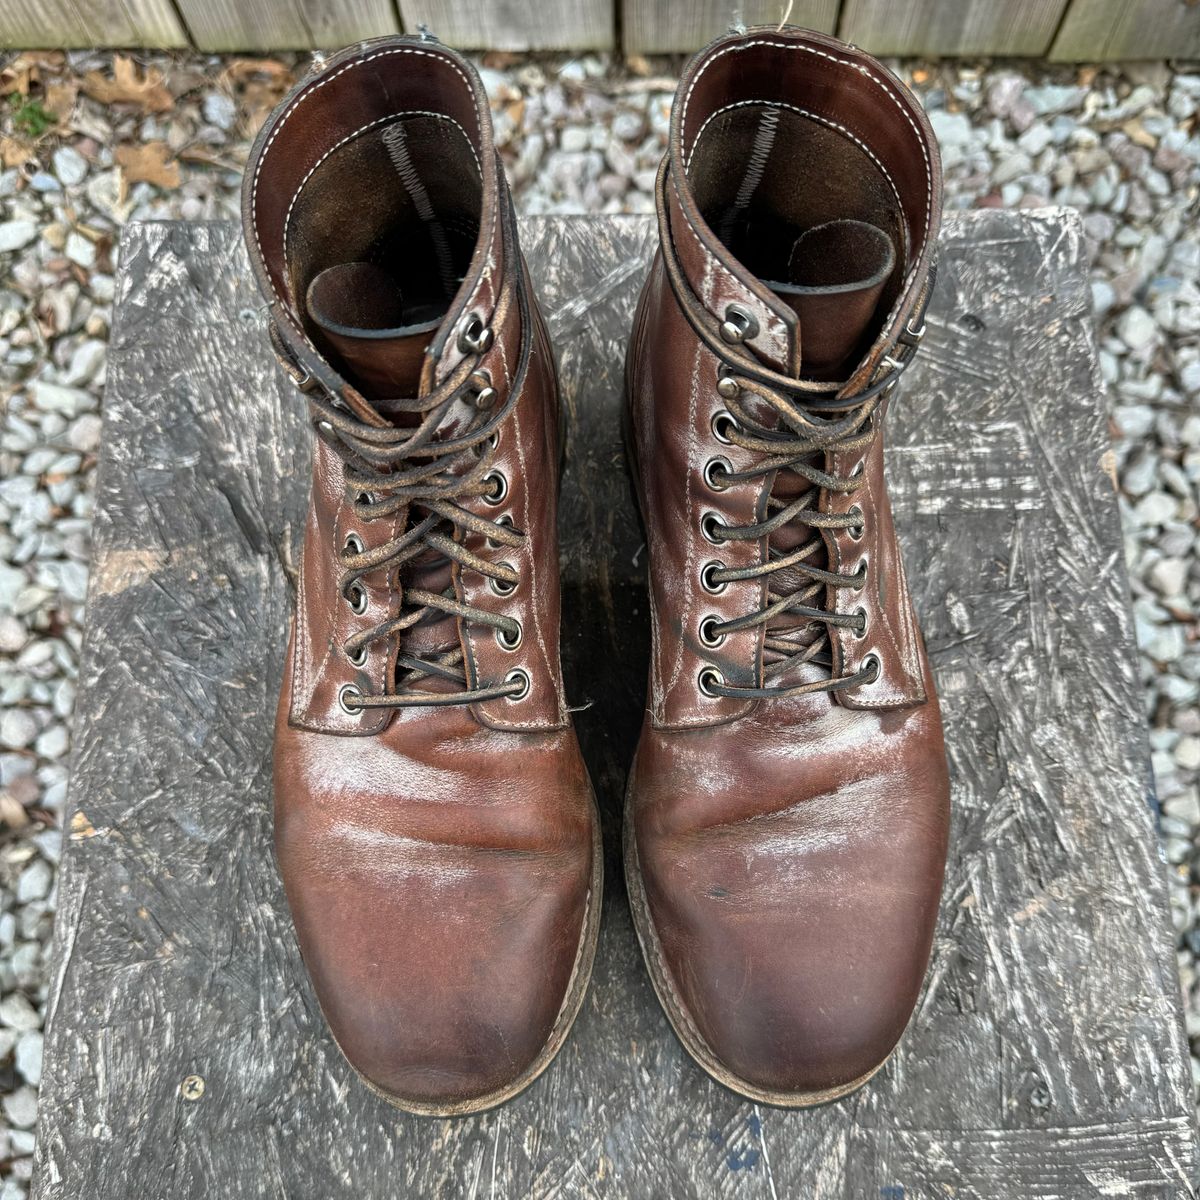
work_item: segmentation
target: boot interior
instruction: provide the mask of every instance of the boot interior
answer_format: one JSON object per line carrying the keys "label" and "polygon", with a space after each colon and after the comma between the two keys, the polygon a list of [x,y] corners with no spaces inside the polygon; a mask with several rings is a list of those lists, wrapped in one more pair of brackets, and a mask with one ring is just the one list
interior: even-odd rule
{"label": "boot interior", "polygon": [[[693,196],[706,223],[736,259],[765,283],[790,279],[794,268],[793,254],[805,234],[834,222],[855,221],[884,231],[892,242],[897,267],[884,287],[878,311],[887,312],[899,291],[912,253],[897,191],[871,154],[842,132],[778,103],[744,103],[718,112],[706,120],[688,160],[688,174]],[[849,239],[824,239],[830,260],[806,264],[814,280],[851,282],[870,272],[866,264],[854,260],[854,245]]]}
{"label": "boot interior", "polygon": [[[364,130],[329,153],[311,173],[297,193],[285,229],[285,260],[290,290],[310,338],[334,359],[338,355],[308,314],[304,300],[310,284],[322,271],[349,263],[368,264],[389,276],[399,302],[376,310],[383,327],[436,327],[446,314],[468,269],[479,238],[483,187],[477,152],[456,121],[433,113],[405,113]],[[371,306],[364,304],[349,324],[370,321]]]}

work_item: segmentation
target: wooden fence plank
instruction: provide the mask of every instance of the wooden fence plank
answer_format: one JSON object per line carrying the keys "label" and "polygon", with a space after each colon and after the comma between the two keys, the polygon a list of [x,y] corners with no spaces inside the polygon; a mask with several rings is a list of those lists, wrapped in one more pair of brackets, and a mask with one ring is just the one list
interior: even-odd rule
{"label": "wooden fence plank", "polygon": [[1159,58],[1200,58],[1200,5],[1193,0],[1073,0],[1050,51],[1050,57],[1055,60],[1082,61]]}
{"label": "wooden fence plank", "polygon": [[[723,33],[735,22],[749,25],[778,23],[788,5],[777,0],[753,0],[735,4],[725,0],[702,0],[686,5],[671,4],[660,0],[625,0],[622,10],[623,30],[623,47],[626,53],[652,53],[692,52]],[[840,0],[798,0],[788,17],[788,23],[832,33],[836,28]]]}
{"label": "wooden fence plank", "polygon": [[215,51],[236,50],[335,49],[355,40],[399,32],[399,25],[391,0],[258,0],[254,3],[244,3],[240,0],[178,0],[179,8],[197,48]]}
{"label": "wooden fence plank", "polygon": [[188,45],[187,32],[169,0],[0,0],[0,46],[7,49],[102,46],[133,47],[180,47]]}
{"label": "wooden fence plank", "polygon": [[[918,3],[897,3],[893,0],[844,0],[838,33],[841,37],[879,55],[958,56],[982,55],[1039,56],[1046,52],[1053,38],[1067,0],[922,0]],[[1110,0],[1117,5],[1126,0]]]}
{"label": "wooden fence plank", "polygon": [[544,0],[540,3],[531,3],[527,0],[398,0],[405,28],[412,31],[422,24],[447,44],[464,49],[492,49],[513,51],[551,49],[597,50],[613,48],[615,37],[614,0]]}

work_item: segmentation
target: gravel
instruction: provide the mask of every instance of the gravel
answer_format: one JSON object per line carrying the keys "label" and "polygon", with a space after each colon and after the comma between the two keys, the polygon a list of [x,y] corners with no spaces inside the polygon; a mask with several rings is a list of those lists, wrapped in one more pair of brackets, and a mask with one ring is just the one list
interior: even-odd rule
{"label": "gravel", "polygon": [[[0,1200],[21,1200],[30,1174],[51,930],[85,592],[94,479],[119,226],[139,218],[237,219],[240,170],[255,130],[304,62],[145,54],[136,68],[162,83],[174,101],[169,112],[147,111],[140,100],[102,105],[80,88],[89,70],[112,74],[112,54],[74,51],[20,57],[14,77],[52,116],[50,131],[34,139],[16,120],[28,104],[17,95],[0,120],[0,818]],[[944,150],[947,207],[1073,205],[1083,213],[1103,377],[1108,395],[1144,692],[1189,1036],[1200,1049],[1200,623],[1200,517],[1200,238],[1195,219],[1200,173],[1200,70],[1153,63],[1114,68],[909,62],[894,65],[921,94]],[[664,147],[677,61],[615,63],[601,56],[523,59],[497,54],[481,60],[502,152],[522,213],[653,212],[654,175]],[[157,148],[159,170],[146,170],[146,147]]]}

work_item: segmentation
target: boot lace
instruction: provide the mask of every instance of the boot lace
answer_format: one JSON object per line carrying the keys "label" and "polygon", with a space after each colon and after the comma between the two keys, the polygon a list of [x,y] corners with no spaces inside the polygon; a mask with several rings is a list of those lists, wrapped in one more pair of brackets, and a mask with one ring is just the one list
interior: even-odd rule
{"label": "boot lace", "polygon": [[[465,623],[492,628],[503,644],[514,646],[521,640],[521,622],[459,600],[452,585],[439,592],[401,583],[401,569],[419,559],[422,569],[452,563],[487,577],[498,594],[509,594],[519,581],[518,571],[508,562],[493,562],[469,550],[460,538],[468,533],[483,536],[493,546],[516,549],[527,539],[508,517],[485,518],[462,506],[465,499],[482,497],[492,504],[501,505],[509,488],[504,474],[494,466],[497,431],[515,404],[515,389],[498,408],[488,372],[476,369],[478,355],[463,362],[438,388],[425,397],[387,401],[387,412],[420,414],[415,425],[374,425],[356,416],[319,391],[307,396],[316,433],[341,458],[345,485],[355,514],[364,524],[384,520],[400,527],[402,532],[369,549],[353,534],[340,551],[339,592],[357,613],[367,609],[366,576],[387,578],[398,614],[350,636],[342,647],[352,664],[362,666],[372,643],[397,639],[394,691],[370,694],[351,684],[343,687],[338,699],[348,711],[471,704],[507,697],[520,699],[530,686],[528,673],[518,667],[498,683],[471,685],[461,647],[425,656],[407,651],[401,638],[416,627],[451,617]],[[475,416],[450,437],[439,438],[436,432],[450,408],[464,398],[473,404]],[[442,692],[416,686],[435,678],[455,686]]]}

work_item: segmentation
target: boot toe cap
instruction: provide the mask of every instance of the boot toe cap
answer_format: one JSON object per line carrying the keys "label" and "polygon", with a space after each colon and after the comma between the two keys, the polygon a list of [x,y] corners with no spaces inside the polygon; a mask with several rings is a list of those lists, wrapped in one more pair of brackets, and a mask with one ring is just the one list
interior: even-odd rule
{"label": "boot toe cap", "polygon": [[573,1012],[566,1012],[581,964],[591,902],[587,850],[546,855],[435,844],[371,834],[377,844],[371,856],[333,852],[326,837],[315,844],[287,828],[280,836],[280,855],[304,960],[334,1039],[358,1074],[400,1108],[435,1114],[477,1111],[525,1085],[549,1061]]}

